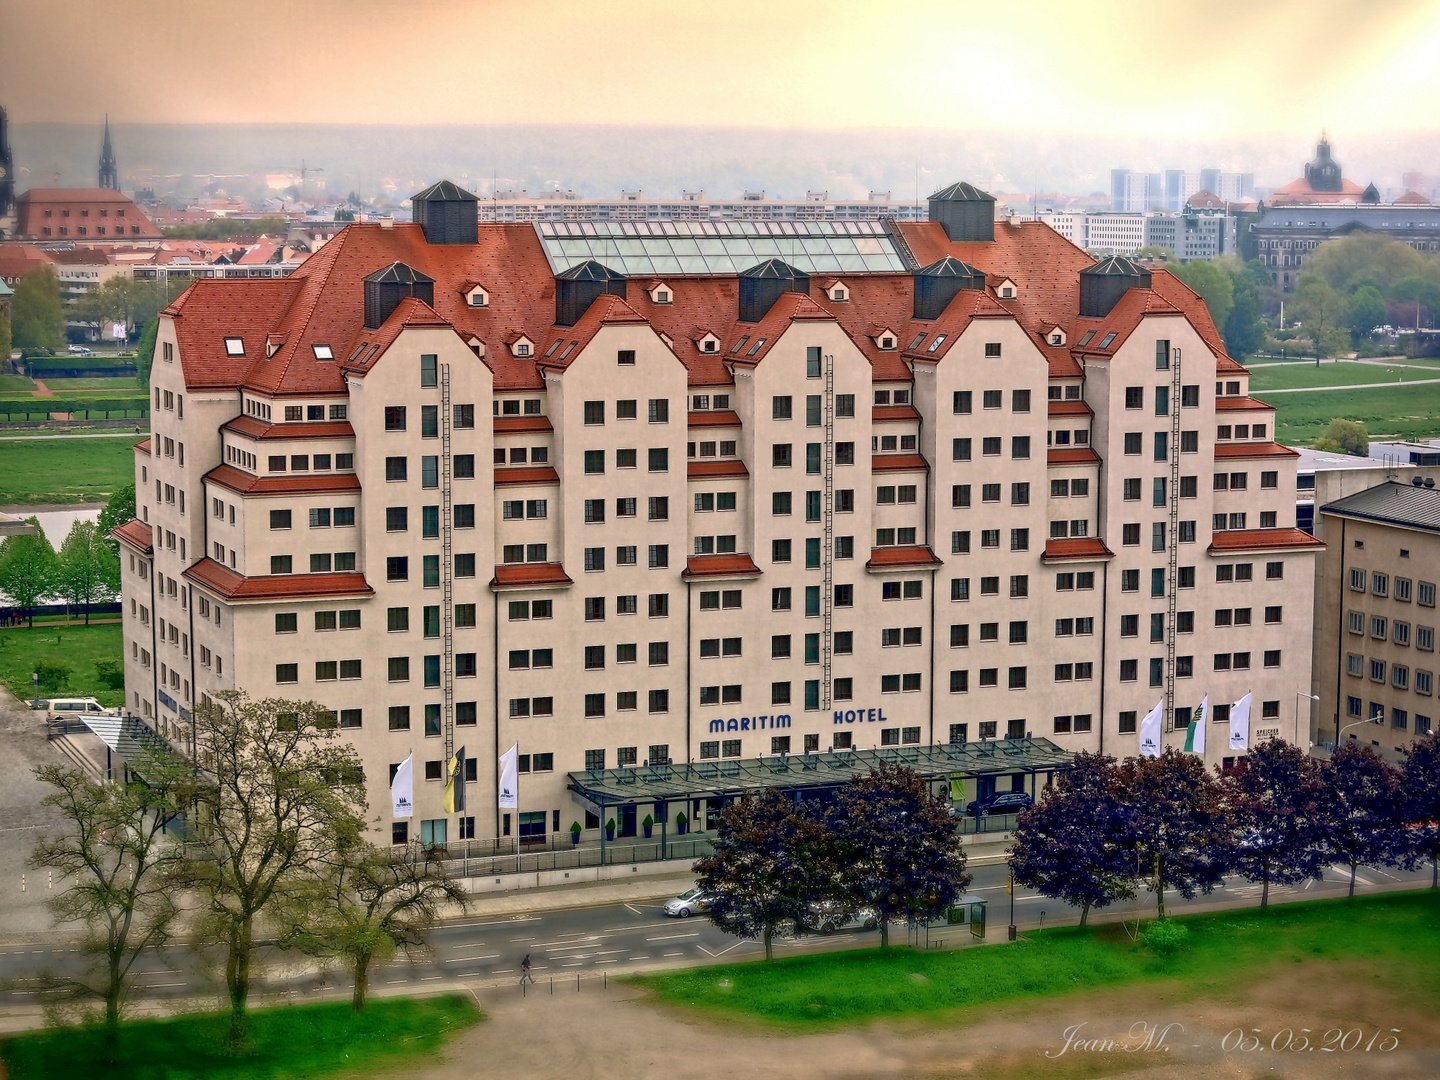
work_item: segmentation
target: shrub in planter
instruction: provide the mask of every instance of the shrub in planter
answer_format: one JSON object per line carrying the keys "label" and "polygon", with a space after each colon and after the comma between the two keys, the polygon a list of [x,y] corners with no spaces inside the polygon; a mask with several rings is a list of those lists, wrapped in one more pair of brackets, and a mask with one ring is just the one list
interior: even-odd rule
{"label": "shrub in planter", "polygon": [[642,822],[644,835],[647,839],[651,837],[653,829],[655,823],[652,815],[647,814]]}
{"label": "shrub in planter", "polygon": [[572,843],[578,845],[582,831],[582,827],[577,820],[571,824],[570,831],[572,838]]}
{"label": "shrub in planter", "polygon": [[608,841],[613,841],[615,837],[615,833],[616,825],[615,820],[612,818],[606,821],[605,826],[606,837]]}
{"label": "shrub in planter", "polygon": [[678,835],[685,835],[688,828],[688,819],[684,811],[677,813],[675,818],[675,822]]}

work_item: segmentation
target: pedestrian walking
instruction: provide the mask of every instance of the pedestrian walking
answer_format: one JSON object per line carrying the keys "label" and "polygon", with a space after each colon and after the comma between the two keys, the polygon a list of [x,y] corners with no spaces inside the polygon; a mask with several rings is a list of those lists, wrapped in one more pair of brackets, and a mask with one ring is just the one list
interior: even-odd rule
{"label": "pedestrian walking", "polygon": [[533,985],[535,981],[531,972],[531,957],[527,952],[521,963],[521,977],[520,982],[523,987],[527,981]]}

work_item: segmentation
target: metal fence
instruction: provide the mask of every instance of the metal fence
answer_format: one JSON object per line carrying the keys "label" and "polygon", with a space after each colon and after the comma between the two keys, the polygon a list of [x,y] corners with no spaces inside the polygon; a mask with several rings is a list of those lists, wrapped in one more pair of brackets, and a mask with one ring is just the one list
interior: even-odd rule
{"label": "metal fence", "polygon": [[607,843],[602,847],[599,843],[523,845],[511,854],[468,855],[463,852],[467,846],[487,847],[505,842],[503,838],[499,841],[463,842],[444,846],[443,855],[447,870],[460,877],[479,877],[573,869],[606,865],[624,865],[672,860],[693,861],[711,852],[712,846],[709,837],[656,841],[633,844],[624,842]]}

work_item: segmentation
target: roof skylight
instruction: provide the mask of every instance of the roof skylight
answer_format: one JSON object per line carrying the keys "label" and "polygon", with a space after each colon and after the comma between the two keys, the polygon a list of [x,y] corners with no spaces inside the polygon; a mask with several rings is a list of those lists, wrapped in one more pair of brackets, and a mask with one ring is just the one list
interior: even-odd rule
{"label": "roof skylight", "polygon": [[245,355],[245,350],[243,339],[239,337],[230,337],[226,336],[224,340],[226,355],[232,357],[240,357]]}

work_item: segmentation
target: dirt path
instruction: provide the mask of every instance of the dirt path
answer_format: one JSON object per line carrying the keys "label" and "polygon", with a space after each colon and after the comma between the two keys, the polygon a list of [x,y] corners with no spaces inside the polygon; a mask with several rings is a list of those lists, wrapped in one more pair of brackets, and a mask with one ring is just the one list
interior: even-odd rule
{"label": "dirt path", "polygon": [[32,379],[34,386],[33,397],[40,398],[54,396],[53,391],[49,389],[43,381],[38,379]]}
{"label": "dirt path", "polygon": [[[467,1080],[481,1073],[538,1080],[624,1080],[628,1078],[776,1080],[1092,1080],[1099,1077],[1142,1076],[1149,1080],[1226,1080],[1261,1077],[1319,1080],[1359,1078],[1432,1078],[1440,1075],[1440,1018],[1420,988],[1395,985],[1375,969],[1315,961],[1280,971],[1254,986],[1225,989],[1201,1000],[1186,1001],[1179,990],[1153,986],[993,1008],[952,1020],[883,1022],[810,1034],[779,1034],[739,1020],[711,1020],[682,1009],[655,1006],[635,990],[613,985],[607,994],[588,984],[582,994],[541,985],[525,1000],[513,989],[481,992],[489,1021],[452,1043],[443,1062],[405,1069],[406,1080]],[[1358,1048],[1347,1051],[1320,1049],[1329,1030],[1360,1032]],[[1317,1050],[1272,1050],[1271,1039],[1290,1029],[1298,1042],[1303,1027]],[[1396,1050],[1363,1049],[1378,1029],[1400,1028]],[[1252,1050],[1225,1050],[1242,1033],[1258,1027],[1259,1044]],[[1143,1049],[1145,1035],[1163,1030],[1163,1048]],[[1109,1050],[1076,1044],[1093,1040],[1111,1040]]]}

